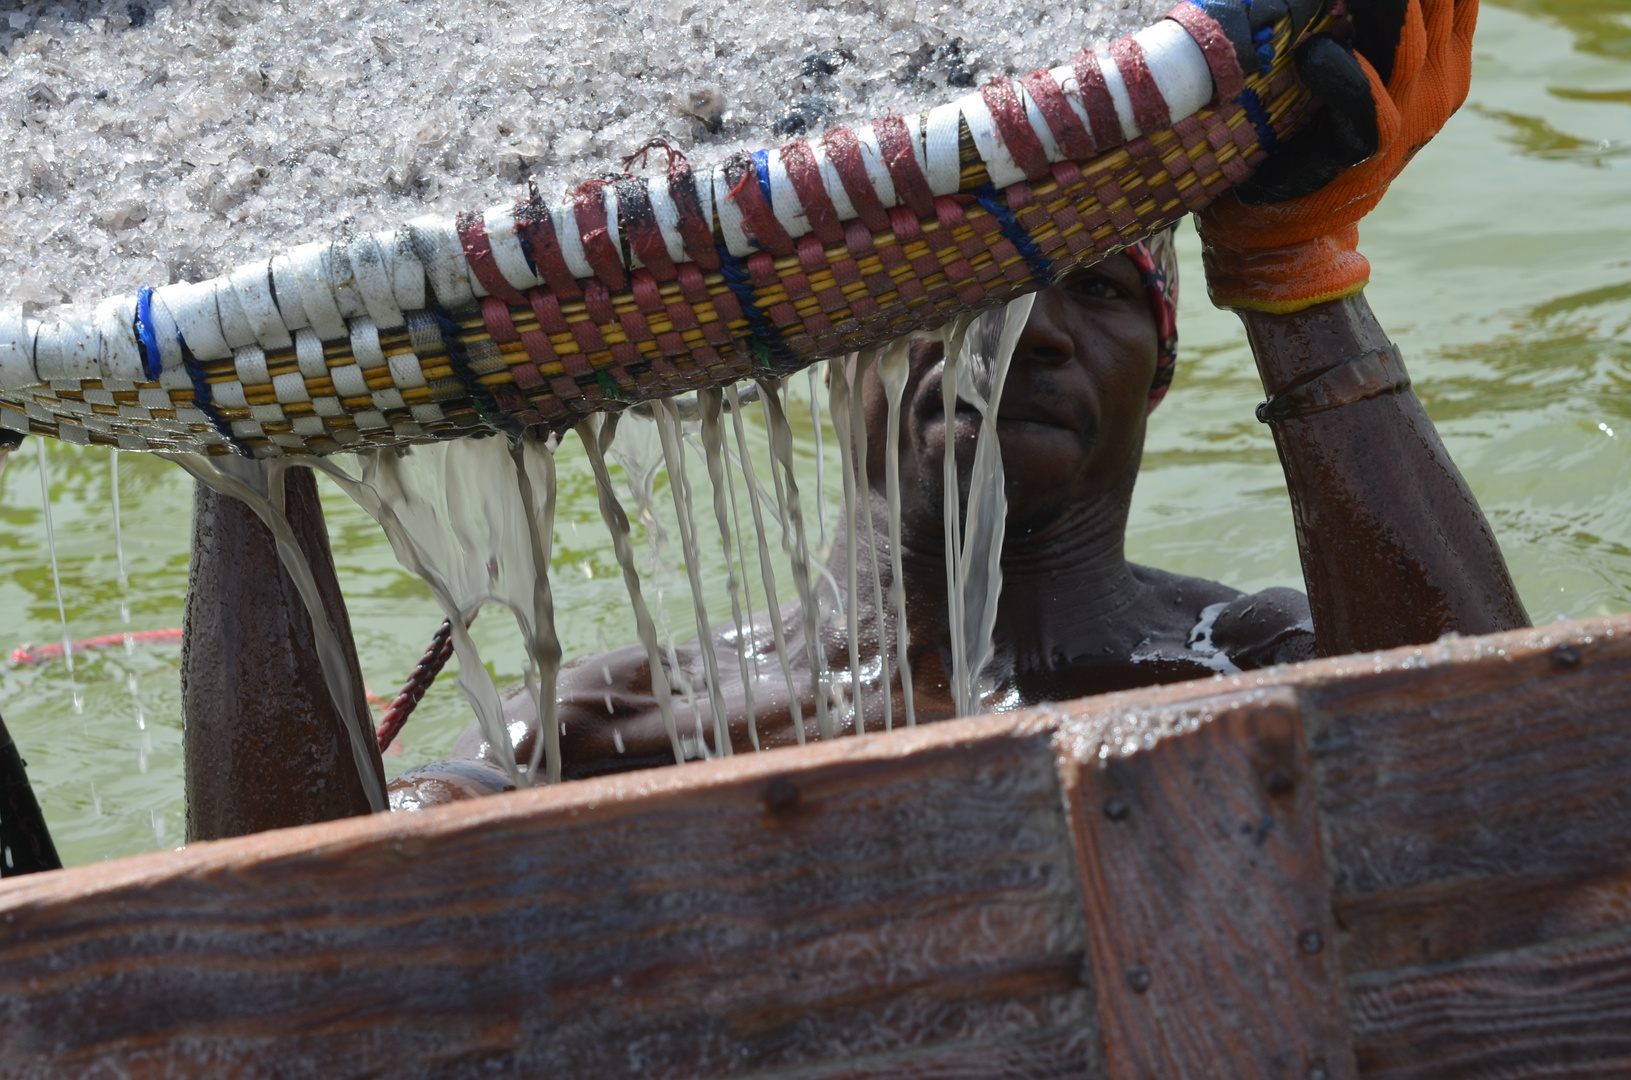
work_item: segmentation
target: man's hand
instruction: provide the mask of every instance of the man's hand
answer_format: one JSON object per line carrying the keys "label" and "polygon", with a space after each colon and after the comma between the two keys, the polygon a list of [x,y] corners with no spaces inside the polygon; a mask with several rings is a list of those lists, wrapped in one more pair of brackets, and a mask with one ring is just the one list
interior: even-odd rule
{"label": "man's hand", "polygon": [[1478,0],[1351,0],[1353,48],[1323,34],[1301,45],[1295,58],[1299,76],[1325,107],[1314,126],[1265,163],[1254,177],[1198,215],[1209,291],[1216,306],[1284,314],[1360,292],[1369,278],[1369,262],[1357,252],[1357,222],[1378,203],[1391,181],[1465,100],[1470,81],[1472,40]]}

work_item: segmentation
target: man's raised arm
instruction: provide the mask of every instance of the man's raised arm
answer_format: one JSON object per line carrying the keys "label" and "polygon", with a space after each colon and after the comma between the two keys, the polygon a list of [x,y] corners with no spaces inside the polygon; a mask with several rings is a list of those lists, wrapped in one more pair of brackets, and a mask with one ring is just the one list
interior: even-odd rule
{"label": "man's raised arm", "polygon": [[1270,424],[1288,483],[1318,646],[1327,655],[1431,641],[1446,632],[1481,633],[1527,625],[1525,614],[1490,527],[1410,387],[1403,361],[1362,297],[1370,265],[1357,251],[1358,220],[1378,203],[1389,183],[1466,98],[1477,0],[1354,0],[1352,44],[1321,36],[1301,47],[1297,60],[1299,74],[1326,106],[1320,122],[1263,167],[1252,181],[1199,215],[1209,290],[1217,306],[1235,309],[1244,320],[1268,397],[1258,417]]}

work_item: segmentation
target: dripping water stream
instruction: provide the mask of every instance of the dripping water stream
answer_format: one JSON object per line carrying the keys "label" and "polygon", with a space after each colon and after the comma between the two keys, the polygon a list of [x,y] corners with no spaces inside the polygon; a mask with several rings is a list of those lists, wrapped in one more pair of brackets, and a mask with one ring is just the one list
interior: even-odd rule
{"label": "dripping water stream", "polygon": [[732,752],[723,695],[701,579],[701,560],[697,539],[692,490],[688,479],[677,411],[670,400],[657,402],[656,420],[679,527],[686,574],[693,605],[699,651],[703,661],[714,734],[714,753],[720,756],[730,756]]}
{"label": "dripping water stream", "polygon": [[738,452],[737,461],[748,487],[748,496],[758,549],[762,584],[768,600],[767,609],[774,645],[787,688],[790,714],[797,743],[802,746],[806,740],[802,708],[787,648],[774,566],[770,553],[762,505],[768,499],[758,479],[748,448],[741,407],[742,402],[735,387],[731,385],[726,391],[731,407],[733,426]]}
{"label": "dripping water stream", "polygon": [[676,763],[684,763],[685,756],[674,715],[667,669],[659,652],[655,625],[643,597],[631,547],[628,517],[616,496],[605,460],[604,450],[615,434],[616,415],[591,417],[579,423],[576,431],[584,447],[594,475],[600,514],[612,537],[615,558],[619,566],[636,620],[637,636],[646,653],[651,677],[652,689]]}
{"label": "dripping water stream", "polygon": [[[124,649],[127,659],[134,655],[136,643],[131,622],[131,607],[129,581],[124,550],[120,480],[120,451],[114,448],[110,453],[110,485],[117,571],[117,584],[120,594],[120,610]],[[138,751],[138,771],[145,774],[148,768],[148,757],[151,751],[151,739],[147,729],[145,713],[141,702],[138,676],[134,669],[126,669],[126,688],[132,700],[137,728],[142,735]]]}
{"label": "dripping water stream", "polygon": [[51,506],[47,458],[44,438],[37,437],[36,442],[43,513],[55,599],[58,614],[63,654],[69,679],[73,710],[76,715],[83,714],[83,697],[76,678],[71,635],[66,617]]}
{"label": "dripping water stream", "polygon": [[985,695],[982,677],[994,654],[993,635],[1002,582],[1001,557],[1007,511],[1005,476],[997,428],[998,411],[1012,358],[1034,303],[1034,294],[1028,294],[975,319],[964,341],[964,358],[959,371],[959,397],[968,400],[981,415],[974,454],[958,568],[960,599],[964,619],[963,646],[967,650],[961,666],[965,683],[959,688],[966,698],[970,712],[979,711]]}
{"label": "dripping water stream", "polygon": [[855,601],[858,593],[858,496],[855,475],[855,443],[851,402],[853,396],[846,358],[828,360],[829,409],[840,451],[841,475],[841,525],[844,537],[846,563],[845,620],[849,676],[849,695],[855,733],[862,734],[865,729],[865,705],[862,684],[860,655],[859,610]]}
{"label": "dripping water stream", "polygon": [[911,728],[916,722],[909,647],[910,643],[903,569],[900,471],[899,465],[900,417],[904,387],[908,376],[910,339],[903,339],[886,348],[879,360],[880,379],[884,388],[888,413],[885,461],[886,477],[886,498],[889,516],[889,550],[891,562],[890,599],[896,619],[896,666],[899,670],[906,724]]}
{"label": "dripping water stream", "polygon": [[819,616],[811,585],[811,563],[801,504],[793,467],[791,429],[780,397],[778,380],[766,379],[761,382],[761,401],[772,457],[772,473],[775,483],[783,549],[792,562],[794,581],[798,594],[805,636],[805,650],[810,669],[810,688],[815,707],[818,733],[822,739],[832,739],[836,734],[828,706],[825,682],[826,671],[825,654],[820,635]]}
{"label": "dripping water stream", "polygon": [[[723,393],[716,388],[698,392],[701,407],[701,430],[706,466],[709,474],[714,512],[727,574],[727,587],[731,604],[738,664],[751,745],[756,752],[760,748],[749,659],[756,651],[750,631],[744,631],[742,599],[732,549],[732,531],[728,509],[733,509],[734,494],[727,499],[722,427]],[[701,642],[708,656],[714,654],[710,638]],[[706,612],[699,595],[698,615],[706,622]]]}

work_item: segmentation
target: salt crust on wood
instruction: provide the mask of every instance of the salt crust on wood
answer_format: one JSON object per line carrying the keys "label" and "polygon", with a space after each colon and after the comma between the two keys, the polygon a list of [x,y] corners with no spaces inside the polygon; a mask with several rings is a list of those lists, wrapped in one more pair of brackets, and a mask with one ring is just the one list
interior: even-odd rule
{"label": "salt crust on wood", "polygon": [[991,77],[1059,64],[1084,45],[1149,26],[1171,8],[1171,0],[1122,0],[1061,6],[1013,0],[942,4],[921,0],[883,0],[707,5],[688,0],[441,0],[355,4],[329,0],[137,0],[131,3],[74,0],[62,6],[31,3],[0,18],[0,304],[22,303],[28,313],[221,273],[250,258],[340,233],[392,229],[420,215],[486,207],[522,194],[529,172],[551,200],[659,135],[702,164],[738,149],[780,145],[803,123],[812,136],[829,124],[928,109]]}

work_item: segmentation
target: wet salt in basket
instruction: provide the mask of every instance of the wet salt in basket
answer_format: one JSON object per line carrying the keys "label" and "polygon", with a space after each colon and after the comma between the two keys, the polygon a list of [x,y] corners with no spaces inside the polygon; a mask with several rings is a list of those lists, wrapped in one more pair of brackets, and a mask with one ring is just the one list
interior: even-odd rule
{"label": "wet salt in basket", "polygon": [[0,314],[0,428],[125,449],[252,455],[315,454],[542,427],[564,430],[588,413],[755,376],[776,375],[1033,291],[1164,227],[1245,179],[1313,109],[1290,64],[1298,40],[1331,24],[1331,14],[1293,11],[1253,34],[1245,5],[1186,0],[1155,25],[1020,79],[997,79],[920,115],[886,117],[696,169],[662,145],[647,148],[641,170],[592,178],[555,203],[538,195],[450,220],[419,218],[399,230],[296,247],[205,282],[173,284],[103,301],[84,323]]}

